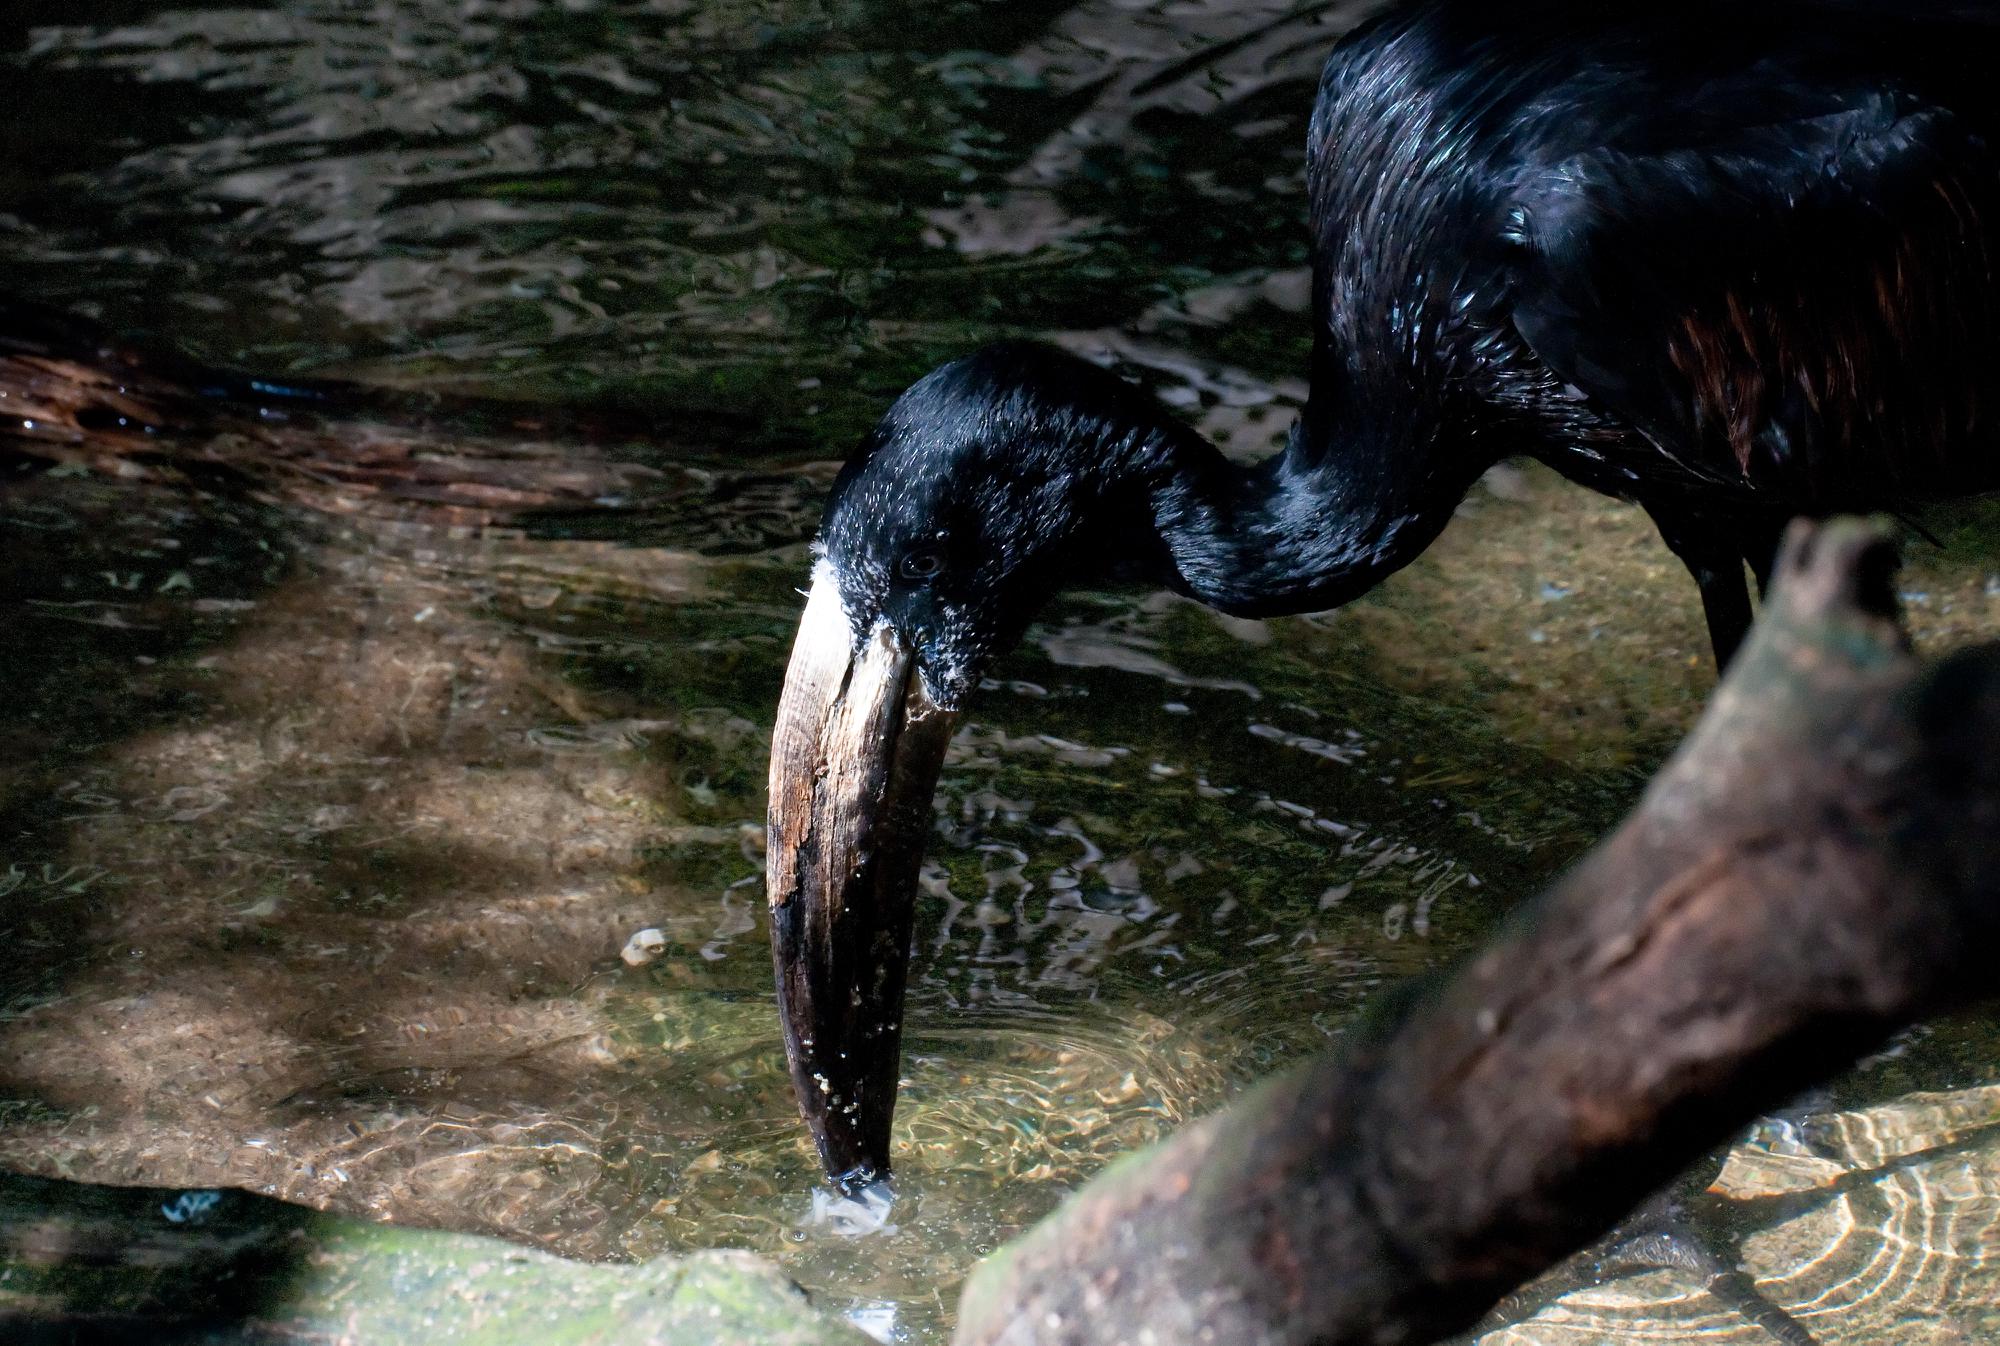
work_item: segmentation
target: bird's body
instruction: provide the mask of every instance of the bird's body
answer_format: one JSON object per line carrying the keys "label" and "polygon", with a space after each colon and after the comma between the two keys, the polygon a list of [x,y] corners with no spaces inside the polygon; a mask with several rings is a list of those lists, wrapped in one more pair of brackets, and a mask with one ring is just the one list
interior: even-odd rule
{"label": "bird's body", "polygon": [[1791,514],[1893,507],[2000,486],[2000,450],[1987,388],[2000,348],[2000,303],[1990,249],[2000,225],[2000,89],[1988,64],[2000,46],[2000,5],[1800,0],[1651,7],[1538,0],[1496,9],[1447,0],[1399,9],[1340,44],[1326,67],[1307,148],[1316,262],[1314,390],[1291,453],[1338,475],[1369,451],[1383,455],[1381,509],[1430,513],[1500,456],[1533,455],[1581,484],[1642,502],[1693,566],[1724,558],[1740,592],[1742,557],[1761,560]]}
{"label": "bird's body", "polygon": [[1783,522],[1798,513],[1891,509],[2000,487],[1993,367],[2000,356],[2000,80],[2000,5],[1947,0],[1691,0],[1671,8],[1608,0],[1416,0],[1363,25],[1331,54],[1311,121],[1308,160],[1314,275],[1311,394],[1283,452],[1251,467],[1232,463],[1140,390],[1077,357],[1030,343],[1002,343],[941,367],[905,392],[842,472],[825,515],[811,619],[800,635],[772,759],[772,904],[794,1072],[831,1170],[883,1168],[902,978],[898,937],[916,862],[906,836],[937,767],[906,748],[919,737],[943,754],[938,728],[1055,590],[1106,576],[1163,584],[1234,614],[1269,615],[1333,608],[1372,587],[1426,548],[1482,471],[1508,456],[1534,456],[1579,483],[1641,503],[1699,583],[1719,662],[1728,658],[1751,620],[1744,561],[1763,573]]}

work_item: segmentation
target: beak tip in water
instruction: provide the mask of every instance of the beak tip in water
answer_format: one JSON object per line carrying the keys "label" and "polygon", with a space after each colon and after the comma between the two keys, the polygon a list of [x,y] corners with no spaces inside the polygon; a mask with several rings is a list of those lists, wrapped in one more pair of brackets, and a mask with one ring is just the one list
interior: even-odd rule
{"label": "beak tip in water", "polygon": [[830,1176],[831,1184],[845,1195],[853,1196],[873,1186],[879,1181],[886,1181],[887,1171],[885,1164],[879,1173],[875,1166],[865,1163]]}

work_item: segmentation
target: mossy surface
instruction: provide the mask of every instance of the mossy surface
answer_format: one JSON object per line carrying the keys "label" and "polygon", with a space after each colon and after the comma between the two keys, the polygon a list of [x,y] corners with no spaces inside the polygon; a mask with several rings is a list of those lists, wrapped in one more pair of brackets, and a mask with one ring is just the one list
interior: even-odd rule
{"label": "mossy surface", "polygon": [[605,1346],[853,1346],[868,1340],[846,1324],[817,1310],[773,1265],[751,1254],[717,1250],[626,1265],[586,1265],[485,1237],[410,1229],[323,1214],[241,1192],[102,1187],[0,1174],[0,1326],[9,1341],[170,1340],[216,1346],[337,1341],[352,1346]]}

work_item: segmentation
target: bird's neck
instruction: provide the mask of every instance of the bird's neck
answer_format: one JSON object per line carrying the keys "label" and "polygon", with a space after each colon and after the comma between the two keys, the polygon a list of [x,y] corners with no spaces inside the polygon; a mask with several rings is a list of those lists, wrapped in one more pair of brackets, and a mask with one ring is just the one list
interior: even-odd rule
{"label": "bird's neck", "polygon": [[1163,443],[1159,470],[1151,476],[1149,503],[1172,585],[1208,605],[1241,616],[1271,616],[1327,610],[1356,598],[1414,559],[1440,533],[1482,466],[1440,439],[1443,421],[1412,415],[1376,418],[1360,414],[1354,403],[1323,398],[1316,386],[1314,401],[1294,426],[1286,450],[1256,465],[1233,464],[1206,441],[1186,431]]}

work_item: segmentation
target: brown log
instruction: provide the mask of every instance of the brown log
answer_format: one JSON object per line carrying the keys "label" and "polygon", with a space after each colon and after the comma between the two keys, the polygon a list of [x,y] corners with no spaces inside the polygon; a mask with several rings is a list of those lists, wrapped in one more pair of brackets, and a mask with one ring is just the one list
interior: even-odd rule
{"label": "brown log", "polygon": [[1262,1085],[1239,1103],[1109,1171],[974,1276],[961,1305],[959,1345],[1417,1343],[1468,1328],[1505,1292],[1598,1235],[1668,1178],[1762,1110],[1866,1053],[1915,1017],[1995,991],[1996,905],[2000,890],[2000,645],[1919,665],[1896,620],[1892,551],[1876,531],[1848,521],[1792,530],[1773,602],[1700,724],[1619,830],[1454,973],[1381,1010],[1342,1051]]}

